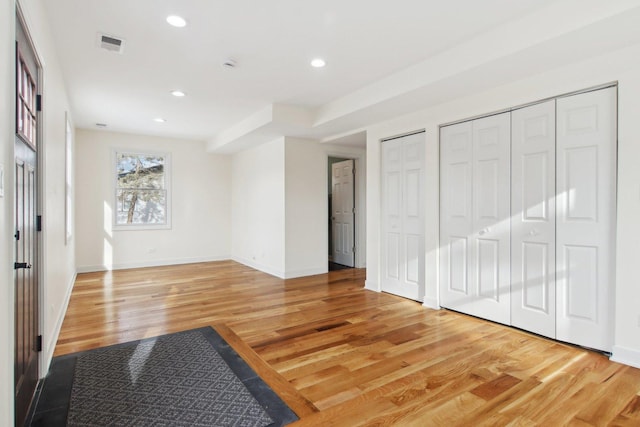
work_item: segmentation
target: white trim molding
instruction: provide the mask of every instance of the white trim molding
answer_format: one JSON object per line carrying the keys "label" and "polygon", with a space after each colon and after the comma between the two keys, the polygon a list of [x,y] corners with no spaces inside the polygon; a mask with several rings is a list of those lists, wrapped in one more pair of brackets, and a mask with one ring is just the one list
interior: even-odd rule
{"label": "white trim molding", "polygon": [[67,286],[65,297],[54,329],[50,337],[47,337],[46,347],[44,348],[43,355],[40,361],[40,367],[39,374],[42,379],[47,375],[56,345],[67,310],[74,285],[76,280],[77,274],[73,274],[70,281]]}
{"label": "white trim molding", "polygon": [[234,261],[254,269],[276,277],[283,279],[285,278],[285,273],[281,270],[277,270],[273,268],[242,257],[233,256],[230,258]]}
{"label": "white trim molding", "polygon": [[365,289],[377,292],[381,292],[381,289],[378,283],[375,283],[370,280],[365,280]]}
{"label": "white trim molding", "polygon": [[212,257],[195,257],[175,259],[146,261],[139,262],[115,264],[111,265],[101,265],[79,266],[77,268],[77,273],[84,273],[106,271],[139,268],[154,267],[174,265],[200,263],[204,262],[223,261],[231,259],[229,256],[214,256]]}
{"label": "white trim molding", "polygon": [[425,295],[424,300],[422,305],[424,306],[424,307],[436,310],[440,310],[440,306],[439,306],[437,298],[427,297]]}
{"label": "white trim molding", "polygon": [[631,366],[636,368],[640,368],[640,351],[633,349],[627,348],[622,346],[614,345],[612,351],[612,355],[609,360]]}

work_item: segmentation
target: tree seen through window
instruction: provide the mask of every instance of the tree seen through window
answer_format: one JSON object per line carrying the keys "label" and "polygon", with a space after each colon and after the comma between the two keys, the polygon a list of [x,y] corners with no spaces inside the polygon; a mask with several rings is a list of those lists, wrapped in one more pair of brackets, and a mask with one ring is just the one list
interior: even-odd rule
{"label": "tree seen through window", "polygon": [[167,225],[167,212],[166,159],[166,155],[127,153],[116,153],[117,164],[116,207],[117,205],[116,225]]}

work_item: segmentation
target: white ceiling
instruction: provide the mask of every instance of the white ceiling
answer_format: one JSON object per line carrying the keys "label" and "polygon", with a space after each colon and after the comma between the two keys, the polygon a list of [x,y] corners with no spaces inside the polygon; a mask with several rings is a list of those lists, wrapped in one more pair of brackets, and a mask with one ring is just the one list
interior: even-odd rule
{"label": "white ceiling", "polygon": [[[212,150],[252,135],[251,141],[261,139],[257,136],[286,132],[298,136],[322,139],[359,130],[372,119],[381,120],[403,112],[396,98],[435,87],[436,82],[459,72],[445,69],[459,63],[460,73],[519,53],[551,39],[565,39],[574,32],[607,19],[614,20],[605,30],[623,20],[621,11],[637,10],[638,2],[612,0],[614,6],[569,18],[564,22],[541,23],[540,33],[520,40],[521,45],[509,50],[509,28],[519,21],[534,28],[536,21],[557,14],[557,3],[564,3],[564,12],[579,2],[568,0],[446,0],[319,0],[59,0],[45,1],[77,128],[95,128],[95,123],[106,123],[108,130],[208,141]],[[505,42],[500,58],[484,58],[466,54],[476,41],[492,37]],[[126,39],[125,52],[121,55],[98,49],[96,39],[99,32]],[[168,14],[182,15],[189,24],[184,28],[173,28],[164,21]],[[327,62],[326,68],[314,69],[309,64],[313,57],[323,57]],[[237,67],[231,70],[221,65],[228,57],[237,60]],[[174,98],[169,92],[177,88],[186,92],[187,98]],[[616,39],[616,47],[629,37],[625,32]],[[459,58],[452,62],[448,54],[457,50]],[[154,117],[166,118],[166,123],[154,123]],[[587,0],[595,5],[606,2]]]}

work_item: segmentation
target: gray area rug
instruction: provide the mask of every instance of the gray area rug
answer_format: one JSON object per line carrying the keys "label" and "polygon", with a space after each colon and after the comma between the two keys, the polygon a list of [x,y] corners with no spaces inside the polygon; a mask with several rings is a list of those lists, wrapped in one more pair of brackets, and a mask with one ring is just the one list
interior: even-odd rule
{"label": "gray area rug", "polygon": [[132,347],[99,350],[79,357],[77,361],[68,417],[68,426],[102,425],[137,426],[141,425],[228,426],[264,427],[274,422],[200,332],[195,331],[189,333],[165,336],[142,342]]}
{"label": "gray area rug", "polygon": [[54,358],[50,372],[40,390],[40,397],[31,422],[32,426],[252,426],[264,427],[283,426],[298,418],[212,328],[202,328]]}

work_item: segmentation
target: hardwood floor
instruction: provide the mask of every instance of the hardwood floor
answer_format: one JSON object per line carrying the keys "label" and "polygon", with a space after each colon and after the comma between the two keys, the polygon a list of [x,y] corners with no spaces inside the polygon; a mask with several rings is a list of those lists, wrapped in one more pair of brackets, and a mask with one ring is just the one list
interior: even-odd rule
{"label": "hardwood floor", "polygon": [[449,311],[425,309],[421,304],[390,295],[363,290],[365,270],[349,269],[300,279],[282,280],[230,261],[84,274],[78,275],[54,355],[69,353],[203,326],[212,325],[301,418],[294,426],[441,426],[598,426],[603,425],[640,426],[640,370],[609,361],[605,356]]}

